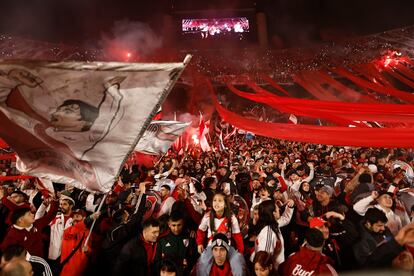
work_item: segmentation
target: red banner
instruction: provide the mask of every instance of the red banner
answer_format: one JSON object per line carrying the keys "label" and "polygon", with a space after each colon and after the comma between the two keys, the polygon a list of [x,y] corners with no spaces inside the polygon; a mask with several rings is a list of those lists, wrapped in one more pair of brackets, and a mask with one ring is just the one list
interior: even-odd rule
{"label": "red banner", "polygon": [[0,160],[16,160],[16,156],[15,153],[11,153],[7,154],[0,154]]}
{"label": "red banner", "polygon": [[0,181],[14,181],[20,179],[33,179],[36,177],[24,175],[16,175],[14,176],[0,176]]}

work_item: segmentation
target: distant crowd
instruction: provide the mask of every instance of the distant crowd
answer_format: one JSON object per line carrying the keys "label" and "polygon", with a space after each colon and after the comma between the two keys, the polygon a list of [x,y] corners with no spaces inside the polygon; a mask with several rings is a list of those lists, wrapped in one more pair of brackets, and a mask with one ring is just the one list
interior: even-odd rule
{"label": "distant crowd", "polygon": [[[39,188],[34,178],[0,182],[0,207],[1,275],[238,275],[335,275],[351,271],[362,273],[379,270],[411,275],[414,268],[414,222],[414,192],[412,188],[414,151],[410,149],[384,149],[339,147],[292,142],[261,137],[252,137],[236,134],[226,142],[224,151],[213,145],[211,152],[203,152],[194,145],[184,153],[171,150],[153,165],[133,164],[124,169],[108,195],[92,194],[61,183],[54,183],[55,193],[51,194]],[[13,163],[3,159],[0,164],[2,175],[14,175]]]}

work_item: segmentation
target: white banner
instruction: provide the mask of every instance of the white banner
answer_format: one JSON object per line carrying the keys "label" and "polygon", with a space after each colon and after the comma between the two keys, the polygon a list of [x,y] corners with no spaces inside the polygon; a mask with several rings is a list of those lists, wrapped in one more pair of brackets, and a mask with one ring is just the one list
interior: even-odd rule
{"label": "white banner", "polygon": [[58,63],[23,61],[1,61],[0,66],[0,136],[16,151],[24,166],[26,173],[46,177],[53,181],[64,179],[77,184],[76,186],[93,191],[106,192],[110,190],[127,156],[135,147],[151,120],[189,60],[189,55],[183,63],[149,64],[104,62],[62,62]]}
{"label": "white banner", "polygon": [[137,145],[135,150],[146,154],[155,155],[161,155],[167,152],[168,150],[177,138],[182,135],[182,134],[191,123],[187,123],[176,121],[152,121]]}

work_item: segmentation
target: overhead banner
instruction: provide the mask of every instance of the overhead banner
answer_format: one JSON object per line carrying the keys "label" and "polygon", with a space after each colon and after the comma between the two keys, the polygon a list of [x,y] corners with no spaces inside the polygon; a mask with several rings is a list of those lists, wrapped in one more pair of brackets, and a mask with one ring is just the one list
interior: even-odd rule
{"label": "overhead banner", "polygon": [[142,138],[136,146],[135,150],[146,154],[155,155],[161,155],[167,152],[172,145],[182,134],[191,123],[188,123],[176,121],[152,121],[148,128],[145,132]]}
{"label": "overhead banner", "polygon": [[188,55],[184,62],[159,64],[104,62],[60,62],[4,61],[0,62],[0,136],[15,150],[23,164],[24,172],[31,175],[46,177],[55,182],[54,176],[59,179],[65,179],[78,187],[94,191],[106,192],[110,190],[126,158],[133,150],[176,81],[190,59]]}

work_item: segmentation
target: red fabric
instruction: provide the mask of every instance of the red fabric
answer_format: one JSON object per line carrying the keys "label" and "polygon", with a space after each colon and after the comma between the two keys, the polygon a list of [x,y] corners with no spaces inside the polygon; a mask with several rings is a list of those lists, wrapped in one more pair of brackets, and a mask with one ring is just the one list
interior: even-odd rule
{"label": "red fabric", "polygon": [[222,268],[218,267],[213,261],[213,264],[210,271],[210,276],[231,276],[233,275],[231,270],[230,263],[226,260]]}
{"label": "red fabric", "polygon": [[279,273],[282,275],[337,275],[335,271],[330,269],[330,261],[328,257],[320,253],[320,252],[309,249],[306,247],[301,247],[299,251],[292,255],[283,263],[279,267]]}
{"label": "red fabric", "polygon": [[203,216],[195,210],[190,200],[191,199],[187,199],[183,201],[185,202],[184,203],[187,211],[192,220],[194,221],[196,225],[199,225],[201,222]]}
{"label": "red fabric", "polygon": [[7,143],[2,139],[0,137],[0,149],[4,149],[9,147]]}
{"label": "red fabric", "polygon": [[2,199],[2,203],[9,211],[8,217],[7,217],[6,221],[5,221],[7,225],[11,225],[12,223],[11,218],[14,211],[18,209],[26,208],[30,208],[30,204],[26,203],[25,203],[21,205],[17,205],[6,197],[5,195]]}
{"label": "red fabric", "polygon": [[244,92],[236,88],[230,84],[226,86],[235,94],[250,100],[266,104],[282,112],[294,114],[300,116],[305,116],[313,118],[320,118],[334,123],[339,126],[346,126],[352,124],[364,127],[364,125],[354,122],[354,120],[363,121],[392,122],[409,122],[414,123],[414,105],[386,104],[349,103],[345,102],[325,101],[321,101],[281,97],[274,94],[263,89],[255,90],[256,94]]}
{"label": "red fabric", "polygon": [[14,176],[0,176],[0,181],[19,180],[17,179],[32,179],[36,177],[25,175],[16,175]]}
{"label": "red fabric", "polygon": [[206,236],[206,232],[199,229],[197,230],[196,241],[197,245],[204,245],[205,237]]}
{"label": "red fabric", "polygon": [[152,264],[154,260],[156,249],[156,243],[153,244],[145,241],[143,237],[142,236],[140,237],[143,245],[146,251],[147,257],[147,258],[148,271],[152,271],[150,269]]}
{"label": "red fabric", "polygon": [[216,108],[220,116],[225,120],[238,128],[252,132],[258,135],[269,137],[310,143],[346,146],[380,147],[393,148],[412,148],[414,139],[414,130],[409,128],[360,128],[338,127],[299,125],[276,123],[272,123],[248,119],[226,109],[220,105],[215,98]]}
{"label": "red fabric", "polygon": [[234,234],[233,232],[232,237],[236,244],[236,248],[242,255],[244,252],[244,247],[243,238],[241,234],[242,233],[238,233]]}
{"label": "red fabric", "polygon": [[372,90],[378,93],[386,95],[391,95],[399,98],[407,102],[407,103],[414,104],[414,95],[398,89],[390,87],[384,87],[378,84],[374,83],[372,83],[354,75],[350,72],[343,68],[336,68],[331,70],[336,73],[338,73],[337,74],[347,78],[356,84],[362,87],[364,87]]}
{"label": "red fabric", "polygon": [[0,160],[16,160],[16,156],[15,153],[10,153],[8,154],[1,154],[0,156]]}
{"label": "red fabric", "polygon": [[33,224],[33,226],[30,231],[24,229],[20,230],[12,226],[9,229],[1,245],[2,250],[13,244],[19,244],[23,246],[30,254],[35,256],[44,257],[43,250],[44,245],[42,238],[42,232],[45,227],[49,224],[56,215],[58,207],[58,201],[52,201],[50,210],[49,210],[46,215],[36,220]]}
{"label": "red fabric", "polygon": [[282,176],[280,176],[276,178],[278,179],[281,186],[280,191],[282,193],[286,191],[287,190],[287,186],[285,181]]}
{"label": "red fabric", "polygon": [[82,275],[88,263],[88,254],[90,254],[92,249],[90,240],[87,245],[88,249],[87,253],[81,251],[89,231],[86,227],[83,221],[68,228],[64,232],[62,241],[61,258],[61,262],[65,260],[71,253],[73,249],[77,246],[82,239],[82,235],[84,238],[82,244],[76,252],[70,259],[63,268],[60,276]]}
{"label": "red fabric", "polygon": [[156,157],[149,155],[145,154],[135,151],[134,151],[129,158],[126,163],[126,165],[130,167],[135,164],[142,165],[143,165],[147,168],[152,168],[154,165],[154,158]]}

